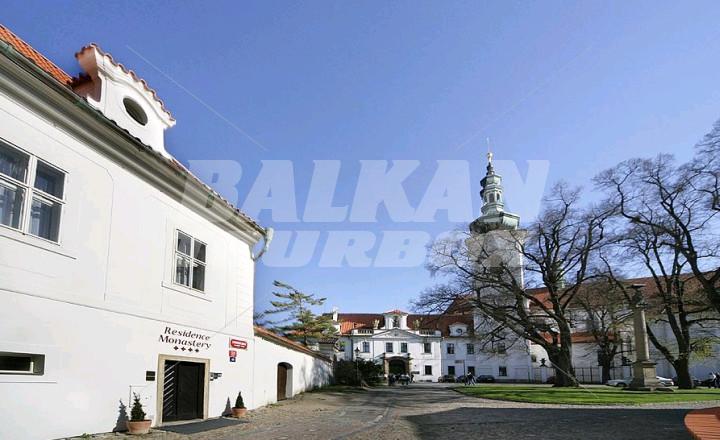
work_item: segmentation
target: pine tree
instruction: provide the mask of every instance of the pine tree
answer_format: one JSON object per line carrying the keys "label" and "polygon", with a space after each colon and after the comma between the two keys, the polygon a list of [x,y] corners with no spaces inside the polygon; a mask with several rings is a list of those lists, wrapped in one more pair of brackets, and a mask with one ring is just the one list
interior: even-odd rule
{"label": "pine tree", "polygon": [[312,312],[311,307],[316,306],[322,306],[327,298],[318,298],[313,294],[306,294],[285,283],[275,280],[272,285],[282,290],[272,292],[276,299],[270,302],[273,308],[264,312],[262,316],[276,314],[285,314],[285,318],[280,320],[267,322],[273,326],[273,330],[291,339],[301,342],[305,345],[326,337],[333,336],[336,332],[330,316],[316,315]]}
{"label": "pine tree", "polygon": [[146,420],[146,414],[143,409],[140,399],[139,395],[133,392],[133,402],[131,412],[131,421],[142,421]]}

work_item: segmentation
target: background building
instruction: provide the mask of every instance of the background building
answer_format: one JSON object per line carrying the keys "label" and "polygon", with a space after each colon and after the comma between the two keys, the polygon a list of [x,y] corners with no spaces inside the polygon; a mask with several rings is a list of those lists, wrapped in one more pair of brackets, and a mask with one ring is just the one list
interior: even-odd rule
{"label": "background building", "polygon": [[413,315],[396,309],[380,314],[363,313],[357,314],[332,313],[340,335],[337,343],[341,348],[341,358],[347,360],[361,359],[372,360],[383,365],[385,374],[413,373],[415,381],[436,382],[446,375],[458,377],[471,373],[475,375],[491,375],[499,381],[527,381],[530,360],[525,347],[505,347],[498,345],[491,349],[475,335],[474,314],[467,309],[454,309],[443,314],[429,315]]}

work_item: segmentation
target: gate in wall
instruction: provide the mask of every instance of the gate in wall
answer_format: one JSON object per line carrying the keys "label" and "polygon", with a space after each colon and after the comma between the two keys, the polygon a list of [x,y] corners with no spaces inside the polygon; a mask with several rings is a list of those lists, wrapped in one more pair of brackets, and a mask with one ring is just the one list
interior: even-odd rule
{"label": "gate in wall", "polygon": [[162,416],[163,422],[199,419],[203,418],[204,412],[204,400],[205,364],[201,363],[185,361],[167,360],[164,363],[163,399]]}

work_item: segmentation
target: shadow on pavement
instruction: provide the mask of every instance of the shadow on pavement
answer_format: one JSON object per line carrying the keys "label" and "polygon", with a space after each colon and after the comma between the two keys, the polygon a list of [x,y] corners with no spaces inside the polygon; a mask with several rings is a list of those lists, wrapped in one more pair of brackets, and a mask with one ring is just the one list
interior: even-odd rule
{"label": "shadow on pavement", "polygon": [[686,440],[691,439],[682,422],[688,409],[611,409],[555,408],[551,409],[537,408],[458,408],[458,409],[406,417],[415,427],[420,439],[452,438],[457,439],[501,439],[586,440],[598,439],[627,440]]}
{"label": "shadow on pavement", "polygon": [[200,421],[161,427],[155,429],[165,431],[188,435],[200,433],[236,425],[247,423],[247,421],[222,417],[221,418],[217,418]]}

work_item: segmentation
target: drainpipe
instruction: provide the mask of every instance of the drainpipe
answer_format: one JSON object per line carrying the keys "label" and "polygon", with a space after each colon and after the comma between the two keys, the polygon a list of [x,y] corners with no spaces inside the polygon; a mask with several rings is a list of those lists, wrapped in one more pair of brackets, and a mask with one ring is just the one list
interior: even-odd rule
{"label": "drainpipe", "polygon": [[274,229],[270,227],[264,229],[263,236],[263,247],[257,255],[252,255],[252,260],[255,261],[259,260],[267,251],[273,238],[274,233]]}

